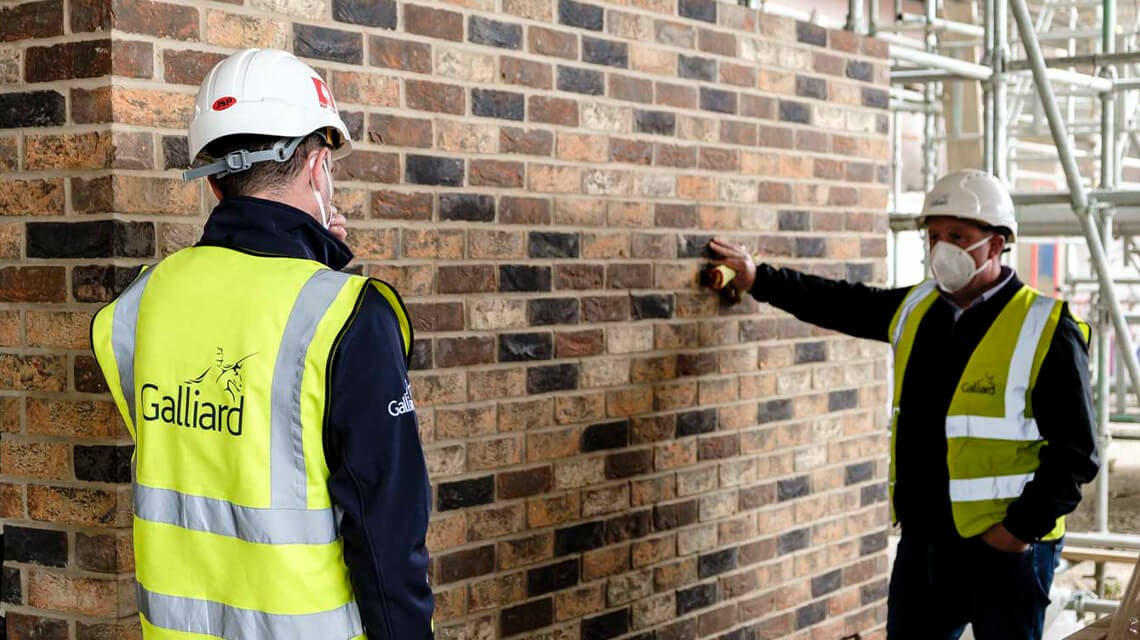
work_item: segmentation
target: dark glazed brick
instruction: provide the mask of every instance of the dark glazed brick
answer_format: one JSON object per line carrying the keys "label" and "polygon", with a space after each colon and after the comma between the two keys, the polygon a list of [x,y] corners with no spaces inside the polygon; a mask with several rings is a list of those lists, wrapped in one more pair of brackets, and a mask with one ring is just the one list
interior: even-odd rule
{"label": "dark glazed brick", "polygon": [[579,324],[579,303],[577,298],[549,298],[547,299],[533,299],[527,301],[528,324],[532,326],[541,326],[567,324]]}
{"label": "dark glazed brick", "polygon": [[325,60],[356,65],[363,64],[363,39],[361,33],[354,33],[310,25],[294,24],[294,54],[299,57]]}
{"label": "dark glazed brick", "polygon": [[829,392],[828,400],[828,411],[837,411],[855,408],[858,404],[858,391],[854,389]]}
{"label": "dark glazed brick", "polygon": [[579,566],[579,559],[571,559],[559,563],[532,569],[527,572],[527,597],[533,597],[564,589],[578,584]]}
{"label": "dark glazed brick", "polygon": [[549,392],[573,390],[578,388],[579,378],[579,369],[578,364],[560,364],[534,367],[527,369],[527,394],[532,395]]}
{"label": "dark glazed brick", "polygon": [[139,273],[139,267],[120,267],[109,265],[95,265],[91,266],[76,266],[72,273],[72,294],[78,302],[108,302],[123,292]]}
{"label": "dark glazed brick", "polygon": [[869,480],[873,477],[874,469],[874,462],[864,462],[848,465],[845,469],[845,485],[849,486],[853,484],[857,484]]}
{"label": "dark glazed brick", "polygon": [[828,100],[828,92],[827,83],[824,79],[797,75],[796,78],[796,96],[811,98],[822,100]]}
{"label": "dark glazed brick", "polygon": [[408,183],[447,186],[462,186],[464,178],[464,160],[440,157],[413,155],[409,154],[406,159],[406,179]]}
{"label": "dark glazed brick", "polygon": [[605,461],[605,474],[607,479],[617,479],[631,477],[648,473],[653,470],[653,451],[649,449],[638,450],[608,455]]}
{"label": "dark glazed brick", "polygon": [[484,477],[447,483],[440,483],[438,490],[438,509],[442,511],[490,503],[494,501],[494,477],[489,475]]}
{"label": "dark glazed brick", "polygon": [[674,299],[672,294],[650,294],[648,295],[632,295],[632,316],[634,320],[655,319],[666,319],[674,316]]}
{"label": "dark glazed brick", "polygon": [[685,235],[680,237],[680,243],[678,249],[678,258],[714,258],[709,245],[714,236],[710,235]]}
{"label": "dark glazed brick", "polygon": [[516,334],[503,334],[499,336],[499,362],[509,362],[535,360],[550,360],[553,356],[553,336],[549,333],[520,333]]}
{"label": "dark glazed brick", "polygon": [[786,100],[780,100],[779,105],[779,118],[781,121],[807,124],[811,122],[811,111],[807,104],[801,102]]}
{"label": "dark glazed brick", "polygon": [[395,0],[332,0],[332,11],[334,20],[341,22],[394,30],[397,26],[397,18],[398,10]]}
{"label": "dark glazed brick", "polygon": [[654,527],[656,531],[664,531],[681,527],[696,523],[699,517],[699,503],[696,499],[667,505],[658,505],[653,508]]}
{"label": "dark glazed brick", "polygon": [[500,613],[500,631],[503,637],[537,629],[553,624],[553,603],[551,597],[504,609]]}
{"label": "dark glazed brick", "polygon": [[716,430],[718,422],[717,412],[716,409],[704,409],[677,414],[677,426],[676,433],[677,437],[682,437],[711,432]]}
{"label": "dark glazed brick", "polygon": [[557,76],[557,90],[593,95],[603,95],[605,90],[604,76],[600,71],[571,67],[559,66]]}
{"label": "dark glazed brick", "polygon": [[796,27],[797,41],[804,43],[819,46],[827,46],[827,31],[824,27],[807,22],[801,21],[796,21]]}
{"label": "dark glazed brick", "polygon": [[611,519],[606,522],[606,536],[607,544],[613,544],[627,540],[645,537],[651,532],[651,512],[648,508],[634,513],[628,513]]}
{"label": "dark glazed brick", "polygon": [[873,81],[873,75],[874,69],[872,64],[866,61],[850,60],[847,62],[846,73],[847,77],[857,80],[869,82]]}
{"label": "dark glazed brick", "polygon": [[700,584],[689,588],[676,590],[676,606],[677,616],[682,616],[690,612],[713,605],[716,601],[716,583],[708,583],[706,584]]}
{"label": "dark glazed brick", "polygon": [[101,39],[59,44],[46,47],[30,47],[25,50],[25,78],[27,82],[38,82],[98,77],[111,74],[111,45],[109,39]]}
{"label": "dark glazed brick", "polygon": [[495,200],[493,196],[487,195],[446,193],[439,196],[439,212],[441,220],[455,220],[481,222],[490,222],[494,220],[495,214]]}
{"label": "dark glazed brick", "polygon": [[68,544],[66,532],[7,525],[4,530],[3,541],[4,561],[22,562],[55,567],[66,567],[68,560]]}
{"label": "dark glazed brick", "polygon": [[821,601],[800,608],[796,610],[796,629],[802,629],[817,624],[826,618],[827,614],[827,601]]}
{"label": "dark glazed brick", "polygon": [[558,22],[567,25],[600,32],[604,26],[604,11],[601,7],[575,2],[571,0],[558,0]]}
{"label": "dark glazed brick", "polygon": [[862,90],[862,102],[863,106],[880,109],[885,109],[889,108],[889,94],[885,90],[876,88],[864,87]]}
{"label": "dark glazed brick", "polygon": [[583,49],[582,54],[582,60],[588,63],[623,68],[628,68],[629,64],[628,44],[620,42],[588,37],[584,36],[582,40]]}
{"label": "dark glazed brick", "polygon": [[62,125],[65,121],[65,97],[56,91],[32,91],[0,94],[0,129],[9,128],[52,126]]}
{"label": "dark glazed brick", "polygon": [[41,2],[32,2],[15,5],[8,8],[0,8],[0,42],[8,42],[31,38],[44,38],[63,34],[63,0],[46,0]]}
{"label": "dark glazed brick", "polygon": [[75,476],[79,480],[114,483],[124,483],[131,482],[131,458],[134,450],[134,446],[87,446],[75,445],[74,450],[74,458]]}
{"label": "dark glazed brick", "polygon": [[188,146],[187,137],[178,135],[176,136],[162,136],[163,162],[163,169],[184,169],[189,167]]}
{"label": "dark glazed brick", "polygon": [[837,590],[843,586],[842,570],[837,569],[821,576],[817,576],[811,580],[811,590],[812,598],[817,598]]}
{"label": "dark glazed brick", "polygon": [[492,573],[494,569],[494,545],[488,545],[478,548],[460,551],[445,555],[440,558],[440,569],[438,579],[439,583],[444,584],[477,576]]}
{"label": "dark glazed brick", "polygon": [[826,242],[824,238],[801,238],[795,238],[795,255],[798,257],[824,257],[826,250]]}
{"label": "dark glazed brick", "polygon": [[888,542],[887,537],[887,533],[885,531],[877,533],[870,534],[863,536],[860,540],[860,555],[866,555],[885,550]]}
{"label": "dark glazed brick", "polygon": [[735,114],[737,111],[737,94],[721,90],[702,87],[700,90],[700,108],[703,110],[729,114]]}
{"label": "dark glazed brick", "polygon": [[498,499],[507,500],[527,497],[544,493],[550,490],[553,486],[553,473],[550,466],[517,471],[504,472],[498,475]]}
{"label": "dark glazed brick", "polygon": [[815,342],[811,343],[800,343],[795,345],[795,363],[800,364],[826,361],[826,345],[822,342]]}
{"label": "dark glazed brick", "polygon": [[125,222],[107,221],[63,223],[27,223],[27,254],[29,258],[91,258],[114,257],[152,257],[155,250],[155,234],[153,222]]}
{"label": "dark glazed brick", "polygon": [[502,22],[476,16],[470,16],[468,24],[468,40],[473,43],[508,49],[520,49],[522,40],[522,25]]}
{"label": "dark glazed brick", "polygon": [[884,579],[870,584],[864,585],[861,589],[861,604],[865,606],[872,603],[886,599],[888,596],[888,580]]}
{"label": "dark glazed brick", "polygon": [[[13,568],[4,567],[0,579],[0,601],[11,604],[22,604],[22,596],[20,576],[20,570]],[[63,638],[66,638],[67,629],[65,624],[63,628],[64,632]],[[8,637],[1,634],[0,637]]]}
{"label": "dark glazed brick", "polygon": [[703,353],[682,354],[678,354],[677,365],[677,373],[679,377],[692,376],[699,376],[714,373],[717,369],[718,364],[716,353]]}
{"label": "dark glazed brick", "polygon": [[579,254],[579,237],[577,233],[550,232],[529,232],[529,256],[533,258],[577,258]]}
{"label": "dark glazed brick", "polygon": [[427,370],[433,368],[432,345],[431,341],[424,340],[414,342],[412,353],[409,359],[409,368],[412,370]]}
{"label": "dark glazed brick", "polygon": [[674,113],[661,111],[649,111],[637,110],[634,115],[635,132],[642,133],[660,135],[674,135],[676,122],[676,117]]}
{"label": "dark glazed brick", "polygon": [[605,521],[593,521],[555,530],[555,546],[554,551],[556,556],[560,556],[583,552],[605,546]]}
{"label": "dark glazed brick", "polygon": [[82,355],[75,357],[74,378],[76,391],[87,393],[105,393],[109,390],[101,369],[94,357]]}
{"label": "dark glazed brick", "polygon": [[880,483],[862,487],[861,492],[861,506],[868,506],[875,503],[888,501],[888,486],[884,483]]}
{"label": "dark glazed brick", "polygon": [[777,543],[777,550],[778,554],[783,555],[807,548],[811,543],[811,528],[803,528],[788,532],[779,536]]}
{"label": "dark glazed brick", "polygon": [[629,444],[629,420],[625,420],[618,422],[613,422],[591,425],[582,432],[580,449],[583,453],[608,449],[622,448]]}
{"label": "dark glazed brick", "polygon": [[473,114],[478,116],[518,121],[524,120],[525,110],[525,96],[522,94],[504,91],[480,89],[472,89],[472,104]]}
{"label": "dark glazed brick", "polygon": [[361,112],[340,111],[340,115],[348,130],[350,139],[357,141],[363,141],[364,119],[364,114]]}
{"label": "dark glazed brick", "polygon": [[805,475],[778,481],[778,501],[784,501],[806,496],[810,493],[810,479],[808,475]]}
{"label": "dark glazed brick", "polygon": [[581,624],[581,640],[607,640],[629,632],[629,608],[624,608],[619,610],[591,618],[584,619]]}
{"label": "dark glazed brick", "polygon": [[738,557],[738,550],[735,548],[731,548],[703,555],[698,558],[698,571],[700,579],[703,579],[733,570],[737,567]]}
{"label": "dark glazed brick", "polygon": [[680,0],[678,4],[678,15],[684,17],[716,24],[717,20],[717,4],[716,0]]}
{"label": "dark glazed brick", "polygon": [[503,265],[499,267],[500,291],[509,292],[551,291],[551,267],[516,265]]}
{"label": "dark glazed brick", "polygon": [[716,62],[714,59],[692,56],[680,55],[678,59],[678,76],[682,78],[692,79],[712,82],[716,82]]}
{"label": "dark glazed brick", "polygon": [[806,231],[810,229],[810,216],[807,212],[801,211],[789,211],[783,210],[778,212],[778,229],[781,231]]}
{"label": "dark glazed brick", "polygon": [[68,628],[68,620],[51,618],[13,612],[8,612],[6,618],[8,638],[12,640],[66,640],[70,638]]}

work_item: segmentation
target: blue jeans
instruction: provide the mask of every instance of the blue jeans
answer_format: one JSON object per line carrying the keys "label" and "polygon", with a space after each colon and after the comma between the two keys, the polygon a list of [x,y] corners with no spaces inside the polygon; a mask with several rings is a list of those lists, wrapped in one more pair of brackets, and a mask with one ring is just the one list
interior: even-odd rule
{"label": "blue jeans", "polygon": [[1024,553],[1008,553],[992,548],[979,537],[951,542],[932,542],[903,535],[899,544],[889,586],[887,640],[958,640],[968,622],[972,624],[975,640],[1040,640],[1043,634],[1044,614],[1049,602],[1048,595],[1063,544],[1061,540],[1035,543]]}

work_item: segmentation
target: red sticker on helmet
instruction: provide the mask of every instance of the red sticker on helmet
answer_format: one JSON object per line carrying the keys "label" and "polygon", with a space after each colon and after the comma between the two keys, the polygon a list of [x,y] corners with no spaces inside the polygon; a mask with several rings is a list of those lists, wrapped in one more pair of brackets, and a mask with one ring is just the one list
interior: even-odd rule
{"label": "red sticker on helmet", "polygon": [[319,78],[313,76],[312,80],[314,84],[319,104],[319,106],[336,111],[335,103],[334,103],[331,92],[325,82]]}
{"label": "red sticker on helmet", "polygon": [[216,99],[212,106],[213,110],[218,111],[224,110],[236,104],[236,98],[229,96]]}

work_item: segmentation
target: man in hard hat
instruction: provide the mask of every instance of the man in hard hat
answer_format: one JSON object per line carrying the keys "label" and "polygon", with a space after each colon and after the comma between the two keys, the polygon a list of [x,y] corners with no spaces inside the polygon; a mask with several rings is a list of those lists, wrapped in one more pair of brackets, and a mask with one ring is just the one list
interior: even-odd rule
{"label": "man in hard hat", "polygon": [[1078,506],[1081,485],[1093,479],[1098,469],[1087,355],[1088,326],[1071,315],[1065,303],[1042,295],[1022,283],[1012,269],[1000,265],[1000,256],[1018,233],[1012,202],[1004,186],[989,174],[971,170],[946,175],[927,196],[922,215],[934,279],[908,288],[884,289],[820,278],[755,262],[744,247],[718,240],[711,247],[736,274],[734,284],[757,299],[794,314],[800,320],[858,337],[892,343],[894,362],[889,488],[894,521],[901,524],[901,539],[889,589],[887,633],[889,640],[938,640],[958,638],[968,622],[979,640],[1037,640],[1042,634],[1044,612],[1064,530],[1064,516]]}
{"label": "man in hard hat", "polygon": [[220,202],[207,220],[201,240],[145,271],[93,320],[93,347],[113,397],[134,440],[134,538],[138,603],[144,638],[223,638],[227,640],[276,640],[423,639],[432,637],[433,604],[425,543],[431,496],[406,367],[413,337],[406,309],[395,289],[382,282],[341,272],[351,259],[341,215],[333,204],[332,161],[351,152],[349,134],[327,85],[314,70],[284,51],[251,49],[237,52],[215,66],[201,85],[189,131],[189,156],[203,166],[186,172],[187,180],[203,176]]}

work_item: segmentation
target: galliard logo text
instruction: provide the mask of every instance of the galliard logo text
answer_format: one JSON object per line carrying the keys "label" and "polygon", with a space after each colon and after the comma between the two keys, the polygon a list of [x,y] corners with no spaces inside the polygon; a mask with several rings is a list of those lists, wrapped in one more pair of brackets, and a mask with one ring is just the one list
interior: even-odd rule
{"label": "galliard logo text", "polygon": [[984,375],[986,376],[972,382],[963,382],[961,386],[961,392],[966,393],[996,395],[996,384],[992,375]]}
{"label": "galliard logo text", "polygon": [[140,396],[143,420],[163,423],[169,425],[241,436],[243,431],[244,402],[242,373],[245,362],[257,354],[251,354],[227,363],[223,350],[219,347],[213,364],[196,377],[177,384],[173,396],[157,384],[147,382],[141,385]]}
{"label": "galliard logo text", "polygon": [[409,413],[415,410],[415,406],[412,399],[410,383],[405,379],[405,391],[400,400],[394,400],[388,403],[388,408],[389,414],[394,417]]}

